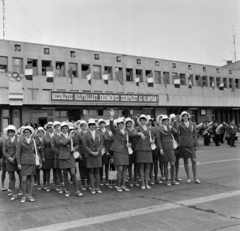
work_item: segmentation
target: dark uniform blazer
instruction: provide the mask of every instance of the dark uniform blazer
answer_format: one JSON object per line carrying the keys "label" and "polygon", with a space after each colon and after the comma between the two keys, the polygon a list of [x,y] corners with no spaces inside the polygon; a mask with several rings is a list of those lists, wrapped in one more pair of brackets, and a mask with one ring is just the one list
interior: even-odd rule
{"label": "dark uniform blazer", "polygon": [[71,139],[69,138],[66,139],[66,138],[62,133],[56,140],[57,145],[60,147],[59,158],[60,159],[69,159],[70,155],[72,155],[71,150]]}
{"label": "dark uniform blazer", "polygon": [[87,134],[82,131],[81,130],[78,134],[77,138],[79,146],[79,153],[80,153],[82,157],[86,156],[86,151],[84,147],[83,146],[83,140],[84,134]]}
{"label": "dark uniform blazer", "polygon": [[83,138],[83,146],[86,152],[86,157],[93,157],[95,156],[91,155],[91,152],[98,152],[100,156],[102,156],[101,151],[104,145],[104,141],[103,137],[99,131],[95,130],[95,141],[90,131],[89,129],[84,135]]}
{"label": "dark uniform blazer", "polygon": [[59,159],[60,149],[60,147],[58,143],[57,144],[57,140],[60,136],[60,134],[54,133],[54,135],[51,140],[51,147],[54,153],[54,159]]}
{"label": "dark uniform blazer", "polygon": [[173,140],[172,135],[173,133],[177,133],[177,130],[175,128],[171,127],[171,130],[168,125],[167,130],[167,131],[165,130],[163,126],[162,126],[158,128],[157,127],[156,134],[157,146],[159,149],[168,150],[173,150]]}
{"label": "dark uniform blazer", "polygon": [[112,154],[111,147],[112,144],[114,140],[114,136],[113,131],[111,135],[110,134],[108,130],[106,129],[107,130],[103,133],[104,141],[104,146],[107,152],[111,154]]}
{"label": "dark uniform blazer", "polygon": [[134,131],[134,129],[131,130],[127,128],[126,129],[129,135],[129,143],[131,143],[131,147],[134,152],[136,145],[138,141],[138,136]]}
{"label": "dark uniform blazer", "polygon": [[54,151],[53,151],[51,143],[52,139],[49,133],[47,131],[46,133],[43,137],[42,146],[41,152],[42,158],[49,159],[53,159],[54,157]]}
{"label": "dark uniform blazer", "polygon": [[110,128],[114,135],[114,140],[110,148],[111,151],[125,154],[129,154],[128,151],[126,144],[127,144],[127,136],[129,140],[129,135],[127,131],[128,130],[125,130],[125,134],[123,135],[120,130],[115,128],[113,124],[113,120],[110,120]]}
{"label": "dark uniform blazer", "polygon": [[[17,164],[20,165],[34,165],[36,164],[35,155],[34,139],[32,137],[30,143],[29,144],[25,138],[21,138],[23,139],[19,140],[17,147],[17,152],[16,156]],[[35,154],[39,155],[38,153],[38,149],[37,151],[36,149],[37,153]],[[41,163],[41,157],[40,159],[40,165]]]}
{"label": "dark uniform blazer", "polygon": [[19,139],[15,134],[14,139],[14,141],[12,142],[10,137],[6,138],[3,142],[3,153],[5,157],[5,163],[10,163],[10,161],[8,160],[10,157],[14,159],[15,161],[16,157],[17,144],[19,140]]}
{"label": "dark uniform blazer", "polygon": [[179,141],[179,145],[183,147],[196,147],[198,146],[197,137],[196,127],[195,124],[190,121],[189,120],[189,125],[187,128],[184,122],[181,122],[179,125],[179,130],[180,136]]}
{"label": "dark uniform blazer", "polygon": [[143,141],[140,136],[138,136],[138,140],[135,148],[136,151],[152,151],[150,143],[150,137],[149,132],[151,132],[152,140],[154,136],[153,135],[151,130],[147,127],[147,131],[144,130],[142,126],[137,126],[139,127],[136,127],[134,132],[135,132],[136,135],[138,132],[142,132],[144,134],[145,138]]}

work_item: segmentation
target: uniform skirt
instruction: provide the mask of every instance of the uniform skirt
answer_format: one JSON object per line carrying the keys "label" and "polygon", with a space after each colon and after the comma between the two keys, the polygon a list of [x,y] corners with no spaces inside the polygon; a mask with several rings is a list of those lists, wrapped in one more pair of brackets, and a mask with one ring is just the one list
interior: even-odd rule
{"label": "uniform skirt", "polygon": [[175,156],[179,158],[183,158],[183,157],[180,147],[179,147],[175,149],[174,148]]}
{"label": "uniform skirt", "polygon": [[180,147],[181,155],[182,153],[183,158],[196,158],[196,154],[195,149],[194,147]]}
{"label": "uniform skirt", "polygon": [[129,156],[130,155],[117,152],[115,152],[113,153],[114,165],[117,166],[123,166],[127,165],[125,166],[129,165]]}
{"label": "uniform skirt", "polygon": [[129,156],[129,164],[137,163],[136,162],[136,151],[135,151],[130,155]]}
{"label": "uniform skirt", "polygon": [[161,155],[160,153],[160,162],[166,162],[164,163],[169,162],[175,162],[176,160],[176,158],[174,150],[163,150],[164,155]]}
{"label": "uniform skirt", "polygon": [[79,167],[86,167],[86,160],[87,160],[86,156],[82,156],[82,159],[79,159]]}
{"label": "uniform skirt", "polygon": [[159,158],[159,152],[157,148],[154,150],[152,150],[152,155],[153,161],[157,161]]}
{"label": "uniform skirt", "polygon": [[21,175],[24,176],[34,176],[36,173],[36,165],[22,165]]}
{"label": "uniform skirt", "polygon": [[102,156],[97,156],[95,157],[87,157],[86,160],[86,168],[101,168],[102,166]]}
{"label": "uniform skirt", "polygon": [[1,161],[1,167],[4,169],[6,169],[5,157],[4,155],[0,161]]}
{"label": "uniform skirt", "polygon": [[152,155],[152,151],[141,151],[137,150],[136,153],[136,163],[152,163],[153,161]]}
{"label": "uniform skirt", "polygon": [[13,171],[18,171],[18,168],[16,160],[14,163],[7,163],[6,166],[6,171],[10,172]]}
{"label": "uniform skirt", "polygon": [[71,153],[70,156],[68,159],[59,159],[59,169],[68,169],[75,168],[75,159],[73,155]]}
{"label": "uniform skirt", "polygon": [[45,170],[49,169],[53,169],[54,167],[54,159],[45,159],[45,162],[43,164],[43,169],[47,169]]}
{"label": "uniform skirt", "polygon": [[102,164],[109,164],[109,161],[111,156],[109,155],[104,154],[102,157]]}

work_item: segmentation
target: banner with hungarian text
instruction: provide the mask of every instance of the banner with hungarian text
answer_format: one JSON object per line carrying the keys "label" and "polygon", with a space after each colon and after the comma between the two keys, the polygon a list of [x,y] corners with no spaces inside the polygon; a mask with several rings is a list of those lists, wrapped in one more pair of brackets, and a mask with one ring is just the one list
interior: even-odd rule
{"label": "banner with hungarian text", "polygon": [[51,100],[52,102],[56,101],[81,102],[126,102],[133,103],[131,102],[142,103],[159,103],[159,96],[157,95],[141,94],[128,94],[108,93],[94,93],[88,92],[90,93],[80,92],[71,92],[55,91],[51,91]]}

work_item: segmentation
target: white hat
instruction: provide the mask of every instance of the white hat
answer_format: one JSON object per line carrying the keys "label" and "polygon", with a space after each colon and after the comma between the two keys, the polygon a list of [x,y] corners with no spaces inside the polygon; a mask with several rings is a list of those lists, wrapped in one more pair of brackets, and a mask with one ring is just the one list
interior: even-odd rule
{"label": "white hat", "polygon": [[45,135],[46,132],[43,127],[38,127],[37,131],[34,133],[38,134],[39,131],[43,131]]}
{"label": "white hat", "polygon": [[176,117],[177,116],[173,113],[171,114],[170,114],[169,118],[171,119]]}
{"label": "white hat", "polygon": [[127,122],[132,122],[133,125],[134,123],[134,121],[129,117],[125,119],[125,124],[129,123]]}
{"label": "white hat", "polygon": [[150,120],[154,120],[155,119],[150,116],[152,115],[147,115],[148,121]]}
{"label": "white hat", "polygon": [[25,130],[29,130],[31,132],[31,136],[34,132],[34,129],[30,126],[24,126],[26,127],[22,128],[21,133],[22,136]]}
{"label": "white hat", "polygon": [[11,130],[15,131],[15,135],[17,132],[16,127],[13,125],[8,125],[8,127],[3,130],[7,133],[10,129]]}
{"label": "white hat", "polygon": [[62,124],[58,121],[54,121],[53,126],[54,128],[56,125],[60,125]]}
{"label": "white hat", "polygon": [[169,121],[169,117],[167,115],[163,115],[161,118],[160,122],[162,123],[162,121],[168,119]]}
{"label": "white hat", "polygon": [[161,114],[157,116],[156,119],[157,122],[160,122],[163,115],[164,114]]}
{"label": "white hat", "polygon": [[121,123],[125,124],[124,123],[124,121],[125,121],[123,117],[121,117],[116,120],[116,124]]}
{"label": "white hat", "polygon": [[95,119],[91,118],[88,120],[88,125],[91,125],[92,124],[96,125]]}
{"label": "white hat", "polygon": [[74,127],[73,123],[69,122],[67,124],[70,130],[73,130],[74,128]]}
{"label": "white hat", "polygon": [[76,128],[79,128],[81,120],[77,120],[74,124],[75,129]]}
{"label": "white hat", "polygon": [[140,116],[137,120],[138,124],[140,124],[140,119],[142,118],[146,119],[146,123],[150,122],[149,121],[148,117],[144,114],[140,115]]}
{"label": "white hat", "polygon": [[60,126],[60,129],[62,129],[62,127],[67,126],[69,129],[68,123],[66,122],[62,122]]}
{"label": "white hat", "polygon": [[87,122],[85,120],[81,120],[79,125],[81,128],[81,125],[86,124],[87,126]]}
{"label": "white hat", "polygon": [[21,126],[17,131],[18,134],[21,134],[22,129],[26,127],[25,126]]}
{"label": "white hat", "polygon": [[188,115],[188,116],[190,120],[191,116],[188,112],[184,111],[180,114],[180,120],[182,120],[182,118],[184,115]]}
{"label": "white hat", "polygon": [[53,126],[54,125],[53,122],[49,122],[45,125],[44,126],[44,127],[46,131],[48,126]]}
{"label": "white hat", "polygon": [[98,121],[98,125],[100,125],[101,122],[102,124],[102,122],[106,124],[106,121],[104,119],[100,118]]}

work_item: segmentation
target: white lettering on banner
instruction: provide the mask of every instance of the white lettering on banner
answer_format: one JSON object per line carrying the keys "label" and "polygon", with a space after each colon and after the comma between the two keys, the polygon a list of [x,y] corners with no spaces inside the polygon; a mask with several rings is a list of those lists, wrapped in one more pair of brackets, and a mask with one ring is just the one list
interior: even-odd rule
{"label": "white lettering on banner", "polygon": [[143,96],[143,100],[144,99],[143,101],[147,101],[149,102],[156,101],[156,96]]}
{"label": "white lettering on banner", "polygon": [[73,94],[69,93],[52,93],[52,99],[55,100],[70,100],[68,101],[73,100]]}
{"label": "white lettering on banner", "polygon": [[100,99],[98,100],[103,101],[119,101],[119,95],[100,95]]}
{"label": "white lettering on banner", "polygon": [[130,101],[138,101],[138,96],[132,95],[121,95],[121,101],[125,101],[123,102]]}

